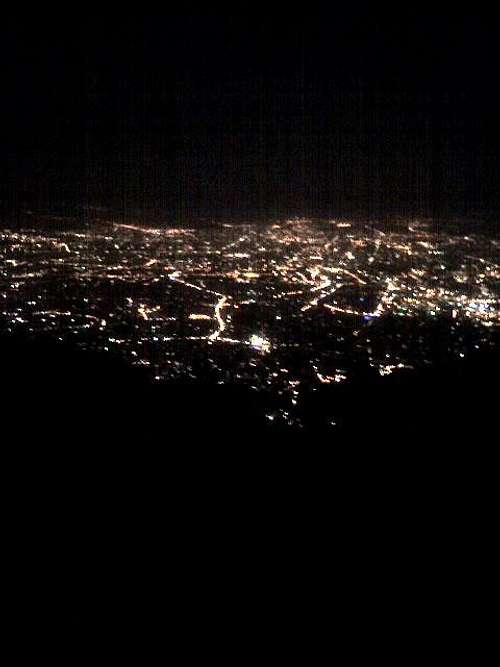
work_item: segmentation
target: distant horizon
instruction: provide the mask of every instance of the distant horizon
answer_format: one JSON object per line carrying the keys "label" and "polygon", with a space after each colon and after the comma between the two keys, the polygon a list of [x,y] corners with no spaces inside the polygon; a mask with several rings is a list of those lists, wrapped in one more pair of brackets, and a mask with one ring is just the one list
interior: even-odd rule
{"label": "distant horizon", "polygon": [[315,211],[295,209],[279,212],[275,210],[264,211],[256,209],[235,210],[227,209],[196,211],[179,211],[171,208],[162,210],[148,207],[129,207],[125,208],[115,205],[80,204],[64,202],[41,204],[37,206],[20,205],[17,209],[0,212],[0,224],[16,223],[33,217],[74,219],[84,223],[100,222],[102,215],[112,216],[114,222],[140,221],[140,223],[149,226],[157,225],[204,224],[208,223],[265,224],[274,221],[283,221],[295,219],[305,219],[315,221],[345,220],[354,223],[385,224],[405,222],[425,222],[445,225],[456,222],[485,226],[482,232],[500,233],[500,213],[494,210],[463,213],[452,211],[437,215],[424,212],[413,211],[389,210],[384,213],[359,210],[337,211],[324,209]]}

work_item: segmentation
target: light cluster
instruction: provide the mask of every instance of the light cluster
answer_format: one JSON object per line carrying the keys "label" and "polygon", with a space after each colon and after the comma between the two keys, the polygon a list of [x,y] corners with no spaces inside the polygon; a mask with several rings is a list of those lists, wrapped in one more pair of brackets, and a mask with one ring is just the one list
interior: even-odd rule
{"label": "light cluster", "polygon": [[500,288],[499,241],[473,232],[433,231],[429,223],[378,225],[341,221],[296,219],[265,224],[206,224],[195,229],[150,227],[99,221],[87,227],[45,225],[23,230],[4,229],[0,233],[0,320],[3,331],[47,334],[85,348],[123,354],[132,364],[149,368],[154,379],[163,381],[241,383],[269,394],[277,404],[272,420],[286,414],[286,423],[296,423],[301,392],[346,381],[364,366],[384,375],[433,363],[437,354],[462,359],[473,350],[489,344],[500,323]]}

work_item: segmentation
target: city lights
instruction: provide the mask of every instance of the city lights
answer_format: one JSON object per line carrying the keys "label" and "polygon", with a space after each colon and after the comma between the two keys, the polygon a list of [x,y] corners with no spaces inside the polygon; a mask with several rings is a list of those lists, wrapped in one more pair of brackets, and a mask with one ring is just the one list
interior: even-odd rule
{"label": "city lights", "polygon": [[452,229],[438,236],[427,222],[417,222],[380,226],[351,222],[295,219],[264,224],[202,226],[198,229],[159,228],[102,221],[85,228],[59,230],[54,226],[0,231],[0,322],[6,332],[48,335],[84,348],[118,354],[135,366],[145,367],[157,381],[170,382],[198,379],[219,384],[238,383],[267,393],[276,402],[273,421],[299,422],[300,397],[305,389],[326,390],[349,381],[361,366],[381,376],[426,367],[435,360],[431,344],[433,327],[439,326],[440,354],[464,360],[471,351],[489,345],[493,334],[500,326],[500,242],[471,232],[463,236]]}

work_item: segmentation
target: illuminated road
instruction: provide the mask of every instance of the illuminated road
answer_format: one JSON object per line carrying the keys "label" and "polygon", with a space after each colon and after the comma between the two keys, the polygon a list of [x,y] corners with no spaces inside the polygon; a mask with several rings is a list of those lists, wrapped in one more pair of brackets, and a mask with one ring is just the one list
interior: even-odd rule
{"label": "illuminated road", "polygon": [[224,295],[218,302],[215,307],[215,318],[218,323],[218,329],[211,334],[208,338],[209,340],[214,341],[218,339],[221,334],[225,331],[226,325],[224,321],[221,316],[221,310],[227,306],[228,299]]}

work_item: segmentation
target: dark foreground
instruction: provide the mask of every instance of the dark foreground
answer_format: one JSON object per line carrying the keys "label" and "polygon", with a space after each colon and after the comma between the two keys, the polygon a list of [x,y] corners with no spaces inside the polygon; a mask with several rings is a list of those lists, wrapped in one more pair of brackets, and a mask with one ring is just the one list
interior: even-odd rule
{"label": "dark foreground", "polygon": [[[123,646],[139,637],[143,652],[149,638],[158,634],[184,646],[186,660],[202,649],[230,660],[234,643],[250,662],[259,657],[269,636],[293,645],[295,624],[308,631],[329,622],[316,605],[306,613],[313,594],[334,606],[332,585],[344,601],[336,625],[338,632],[358,610],[357,595],[370,598],[366,613],[378,615],[377,603],[390,593],[383,577],[406,577],[408,556],[420,563],[404,586],[411,596],[428,586],[429,544],[436,567],[443,567],[442,583],[455,597],[453,560],[440,560],[441,546],[447,551],[461,534],[460,554],[472,544],[488,550],[489,518],[495,495],[493,463],[498,431],[497,390],[498,354],[412,376],[394,374],[310,397],[303,430],[277,430],[266,420],[266,408],[255,395],[226,387],[153,387],[144,376],[115,361],[47,343],[4,338],[1,345],[2,423],[9,565],[6,573],[16,592],[8,623],[28,641],[76,659],[95,654],[95,640]],[[335,400],[340,421],[335,428],[321,420],[325,405]]]}

